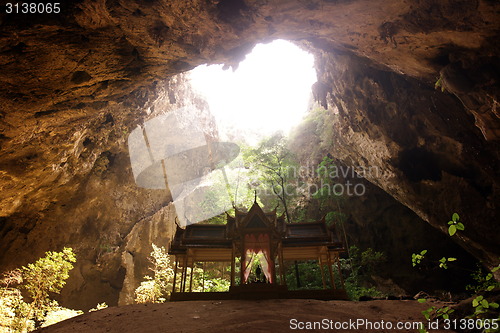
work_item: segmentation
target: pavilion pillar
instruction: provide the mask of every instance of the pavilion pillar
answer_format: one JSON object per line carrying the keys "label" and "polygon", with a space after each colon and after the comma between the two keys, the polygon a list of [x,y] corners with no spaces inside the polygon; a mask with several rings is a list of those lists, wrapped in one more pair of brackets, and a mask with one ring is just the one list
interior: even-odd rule
{"label": "pavilion pillar", "polygon": [[319,262],[320,269],[322,280],[323,289],[327,289],[326,286],[326,281],[324,273],[324,264],[320,256],[318,259],[318,264]]}
{"label": "pavilion pillar", "polygon": [[232,247],[231,258],[231,268],[230,285],[231,287],[234,286],[235,282],[235,247],[233,243]]}
{"label": "pavilion pillar", "polygon": [[275,251],[273,256],[272,251],[270,251],[270,262],[267,264],[271,264],[272,262],[271,268],[272,284],[277,284],[276,266],[276,253]]}
{"label": "pavilion pillar", "polygon": [[175,256],[175,264],[173,280],[173,284],[172,293],[176,292],[176,281],[177,277],[178,263],[178,258],[179,257]]}
{"label": "pavilion pillar", "polygon": [[284,272],[284,268],[283,251],[282,244],[280,241],[278,251],[278,257],[280,269],[280,280],[281,284],[286,286],[286,276]]}
{"label": "pavilion pillar", "polygon": [[327,262],[329,271],[330,279],[331,288],[334,289],[335,289],[335,284],[333,272],[332,267],[332,263],[330,253],[328,250],[327,255]]}
{"label": "pavilion pillar", "polygon": [[188,263],[187,257],[187,253],[184,258],[183,269],[182,279],[181,288],[181,292],[185,292],[186,283],[187,275],[187,261]]}
{"label": "pavilion pillar", "polygon": [[205,262],[202,262],[202,292],[204,292],[205,280],[205,272],[204,268],[205,266]]}
{"label": "pavilion pillar", "polygon": [[245,262],[245,258],[246,254],[242,252],[240,262],[240,285],[242,285],[244,284],[244,280]]}
{"label": "pavilion pillar", "polygon": [[190,270],[190,277],[189,288],[189,292],[192,292],[192,286],[193,276],[194,264],[194,260]]}
{"label": "pavilion pillar", "polygon": [[338,269],[338,273],[342,289],[345,289],[344,281],[341,270],[341,266],[339,258],[339,253],[336,253],[335,257]]}

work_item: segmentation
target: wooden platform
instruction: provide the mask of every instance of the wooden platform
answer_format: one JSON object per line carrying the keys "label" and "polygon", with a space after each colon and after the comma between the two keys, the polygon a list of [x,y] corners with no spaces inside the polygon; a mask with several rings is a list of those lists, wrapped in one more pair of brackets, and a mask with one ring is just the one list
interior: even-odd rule
{"label": "wooden platform", "polygon": [[328,300],[349,300],[345,291],[341,289],[333,290],[329,289],[325,290],[297,290],[289,291],[285,286],[266,284],[247,284],[249,285],[231,287],[229,292],[186,292],[182,293],[176,292],[171,294],[170,301],[214,300],[242,300],[279,299],[305,299]]}

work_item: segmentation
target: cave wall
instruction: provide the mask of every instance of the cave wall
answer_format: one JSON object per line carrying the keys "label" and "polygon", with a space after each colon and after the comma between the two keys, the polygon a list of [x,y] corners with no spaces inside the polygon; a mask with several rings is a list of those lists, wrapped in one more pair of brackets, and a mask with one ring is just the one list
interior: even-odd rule
{"label": "cave wall", "polygon": [[[345,225],[347,237],[350,245],[356,245],[361,249],[372,248],[385,254],[386,260],[377,267],[376,274],[380,279],[374,278],[374,283],[379,289],[390,294],[402,289],[408,295],[416,295],[420,290],[436,296],[442,296],[445,291],[461,297],[464,293],[467,285],[473,283],[470,277],[470,272],[476,269],[477,260],[473,256],[458,245],[447,235],[440,232],[418,217],[414,212],[397,201],[378,187],[365,182],[366,192],[362,197],[349,197],[344,202],[342,210],[348,214]],[[412,266],[411,258],[413,253],[418,253],[424,249],[428,251],[424,262],[416,267]],[[454,257],[458,260],[446,270],[438,267],[438,260],[443,257]]]}
{"label": "cave wall", "polygon": [[498,262],[499,225],[495,223],[499,218],[496,206],[499,201],[498,146],[496,142],[486,141],[480,130],[475,125],[475,120],[456,96],[430,87],[415,79],[402,76],[375,66],[370,61],[340,52],[320,52],[315,54],[321,74],[319,80],[325,94],[319,96],[333,112],[339,114],[333,125],[332,140],[329,153],[347,165],[359,166],[365,169],[376,168],[377,172],[366,173],[366,178],[415,212],[420,218],[446,233],[447,224],[453,212],[459,213],[467,229],[453,238],[478,258],[490,266],[495,266]]}
{"label": "cave wall", "polygon": [[[59,125],[60,119],[54,116],[45,119],[45,128],[24,145],[11,154],[23,154],[28,149],[34,151],[33,156],[2,160],[3,170],[13,170],[28,178],[38,178],[41,183],[32,189],[35,197],[25,198],[16,208],[5,204],[5,208],[15,208],[16,212],[2,218],[0,252],[1,271],[15,268],[38,259],[46,250],[59,250],[66,246],[73,248],[77,256],[77,261],[66,286],[58,299],[64,305],[73,308],[89,309],[102,302],[112,305],[133,301],[134,291],[146,274],[150,274],[147,258],[152,250],[151,243],[167,247],[175,229],[175,210],[170,203],[172,199],[165,190],[143,189],[136,185],[132,173],[127,142],[128,135],[141,119],[149,119],[180,108],[191,108],[192,114],[207,127],[207,136],[216,137],[213,121],[206,102],[193,92],[184,74],[179,74],[150,89],[139,90],[124,100],[104,107],[94,114],[92,120],[68,120],[69,124]],[[56,125],[68,128],[69,137],[47,133]],[[50,179],[44,179],[43,175],[48,169],[52,173]],[[27,185],[18,181],[16,185],[23,188]],[[15,187],[8,189],[13,193],[17,191]],[[21,169],[21,160],[27,165]]]}
{"label": "cave wall", "polygon": [[[312,106],[310,112],[305,121],[295,128],[290,137],[289,147],[297,159],[305,177],[300,180],[311,185],[308,191],[300,191],[299,203],[292,220],[304,218],[318,220],[334,212],[331,223],[335,225],[339,237],[345,239],[348,247],[355,246],[362,251],[370,248],[384,253],[385,260],[377,266],[371,277],[371,283],[379,290],[389,295],[396,296],[414,295],[421,291],[448,298],[444,291],[452,292],[453,296],[463,297],[467,285],[472,283],[469,273],[477,269],[478,260],[469,253],[446,234],[431,226],[414,212],[365,178],[370,173],[377,174],[378,170],[365,170],[348,165],[337,159],[331,154],[335,150],[334,141],[337,134],[330,124],[339,122],[340,116],[336,110],[324,110],[317,104]],[[313,195],[317,188],[326,185],[325,190],[337,195],[329,200],[323,201],[315,199]],[[318,171],[318,167],[325,157],[331,158],[334,167],[328,171],[328,181],[318,175],[325,177],[324,171]],[[424,249],[428,251],[426,258],[421,265],[413,267],[411,259],[413,253],[418,253]],[[443,257],[457,257],[457,261],[446,270],[438,267],[438,260]]]}
{"label": "cave wall", "polygon": [[[66,291],[67,298],[89,307],[102,300],[115,305],[124,280],[130,290],[139,273],[132,274],[127,252],[145,248],[132,241],[131,230],[154,230],[169,202],[165,195],[136,188],[131,177],[125,143],[128,132],[151,115],[156,101],[169,104],[178,102],[167,95],[169,78],[203,63],[221,63],[235,67],[255,43],[280,38],[294,41],[314,51],[321,80],[313,89],[318,99],[338,110],[343,117],[338,124],[331,124],[338,135],[330,151],[347,164],[367,164],[379,166],[384,171],[383,178],[368,179],[415,212],[424,220],[443,231],[450,214],[459,210],[467,227],[459,243],[491,266],[498,261],[498,218],[495,205],[498,201],[498,110],[498,36],[499,6],[497,1],[387,1],[351,0],[329,1],[196,0],[188,1],[79,0],[61,4],[62,14],[0,14],[0,271],[34,260],[45,251],[72,245],[79,253],[78,268]],[[436,91],[433,86],[439,77],[447,92]],[[149,218],[151,222],[142,229],[134,226]],[[168,233],[161,228],[159,232],[164,240]]]}

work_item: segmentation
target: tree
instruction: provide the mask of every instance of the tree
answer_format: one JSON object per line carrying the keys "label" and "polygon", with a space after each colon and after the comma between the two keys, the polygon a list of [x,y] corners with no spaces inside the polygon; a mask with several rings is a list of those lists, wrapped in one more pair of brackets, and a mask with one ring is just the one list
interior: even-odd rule
{"label": "tree", "polygon": [[170,262],[170,257],[167,253],[164,247],[159,247],[152,243],[153,250],[150,254],[149,260],[152,264],[151,271],[153,271],[153,277],[149,276],[144,276],[145,280],[141,284],[135,291],[135,301],[138,303],[146,303],[150,302],[153,303],[164,302],[169,297],[173,282],[174,270]]}
{"label": "tree", "polygon": [[283,207],[287,222],[291,222],[289,207],[289,201],[295,196],[296,192],[297,167],[293,155],[287,147],[287,141],[282,133],[277,133],[270,137],[261,141],[257,148],[249,148],[242,153],[245,161],[254,174],[258,178],[260,185],[271,189],[272,193],[276,196]]}
{"label": "tree", "polygon": [[32,300],[31,305],[31,309],[34,313],[35,319],[41,321],[52,302],[49,297],[50,293],[59,293],[69,277],[69,271],[74,268],[72,263],[76,262],[76,258],[71,248],[65,248],[60,252],[47,251],[45,256],[39,259],[35,262],[22,267],[23,278],[25,282],[23,286]]}
{"label": "tree", "polygon": [[[83,312],[60,307],[56,301],[50,299],[51,293],[59,293],[65,284],[76,258],[71,248],[65,248],[60,252],[46,252],[45,256],[21,268],[5,273],[0,281],[0,327],[5,327],[8,331],[21,332],[26,332],[44,325],[68,318]],[[20,289],[25,289],[28,296],[28,302],[24,300]]]}

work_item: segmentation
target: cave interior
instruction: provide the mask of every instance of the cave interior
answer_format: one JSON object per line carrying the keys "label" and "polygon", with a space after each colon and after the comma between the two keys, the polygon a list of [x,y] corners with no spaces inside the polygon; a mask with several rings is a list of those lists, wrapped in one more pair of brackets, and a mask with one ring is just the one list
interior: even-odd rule
{"label": "cave interior", "polygon": [[[176,218],[172,192],[137,186],[130,161],[128,139],[134,130],[151,119],[187,107],[196,109],[193,116],[210,129],[214,127],[207,102],[191,88],[187,72],[200,65],[222,64],[229,70],[235,70],[256,45],[283,39],[313,55],[317,79],[311,89],[315,104],[324,110],[319,123],[302,123],[290,143],[301,164],[320,163],[322,156],[331,156],[339,166],[373,168],[380,171],[357,180],[367,189],[363,196],[345,198],[343,210],[347,212],[346,231],[350,244],[385,252],[387,259],[376,281],[407,295],[423,290],[460,292],[470,276],[458,269],[416,271],[411,265],[411,253],[426,249],[438,256],[457,257],[468,270],[478,263],[489,269],[499,265],[499,164],[500,114],[498,110],[500,91],[500,6],[497,1],[367,0],[195,0],[189,1],[83,0],[61,3],[61,13],[0,13],[0,272],[31,263],[48,251],[58,251],[66,246],[74,249],[78,259],[58,300],[66,307],[88,310],[103,301],[110,305],[133,304],[135,290],[147,272],[152,243],[167,247],[175,234]],[[450,238],[447,223],[456,211],[466,228]],[[310,206],[307,214],[313,214],[319,208]]]}

